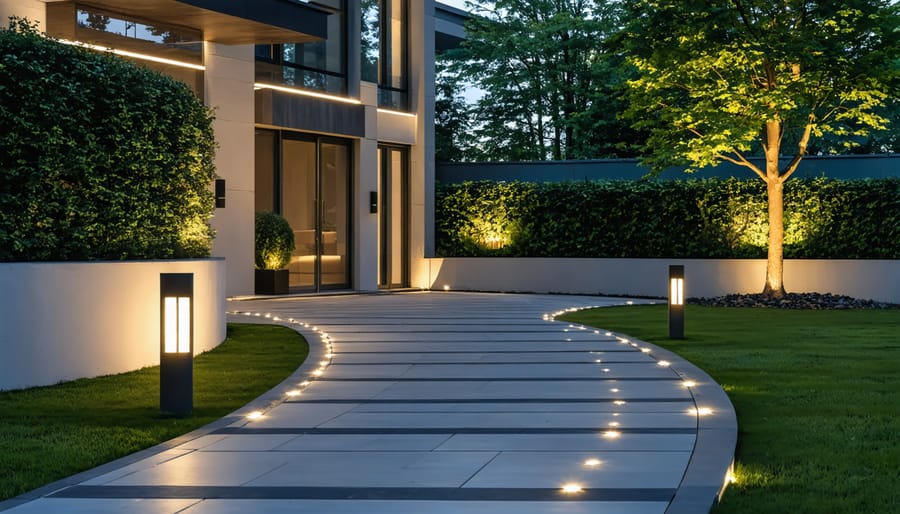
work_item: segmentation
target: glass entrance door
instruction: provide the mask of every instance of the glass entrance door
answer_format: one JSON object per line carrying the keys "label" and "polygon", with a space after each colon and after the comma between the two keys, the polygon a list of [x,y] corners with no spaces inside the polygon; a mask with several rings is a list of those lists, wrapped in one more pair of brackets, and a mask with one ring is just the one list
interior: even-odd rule
{"label": "glass entrance door", "polygon": [[[261,159],[259,154],[267,146],[258,144],[268,131],[258,131],[257,146],[257,168],[262,163],[273,162],[276,172],[270,181],[275,184],[271,209],[282,214],[291,226],[294,233],[295,245],[289,266],[290,286],[294,291],[318,291],[322,289],[349,288],[351,280],[349,271],[351,146],[347,142],[335,139],[283,132],[279,134],[278,159]],[[257,211],[266,204],[265,170],[257,169]],[[260,183],[260,175],[265,179]]]}
{"label": "glass entrance door", "polygon": [[379,288],[400,288],[409,287],[408,242],[408,223],[409,199],[408,186],[409,182],[408,149],[402,147],[380,146],[378,153],[379,182],[378,186],[379,222],[379,282]]}

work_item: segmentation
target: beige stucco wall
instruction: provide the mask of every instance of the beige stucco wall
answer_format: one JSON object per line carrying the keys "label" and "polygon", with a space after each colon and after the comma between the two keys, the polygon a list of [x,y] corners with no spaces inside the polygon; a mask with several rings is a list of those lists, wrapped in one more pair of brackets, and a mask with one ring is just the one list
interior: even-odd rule
{"label": "beige stucco wall", "polygon": [[[685,265],[685,288],[687,296],[708,297],[737,293],[759,293],[763,288],[766,264],[763,259],[739,259],[729,260],[707,259],[613,259],[546,258],[436,258],[427,260],[429,271],[429,289],[442,289],[445,285],[454,290],[648,296],[666,297],[668,265]],[[900,304],[900,261],[890,260],[784,260],[785,288],[792,292],[815,292],[839,294]]]}
{"label": "beige stucco wall", "polygon": [[196,354],[212,349],[225,339],[225,264],[220,258],[174,261],[82,262],[48,263],[0,263],[0,328],[0,390],[54,384],[60,381],[124,372],[159,364],[160,350],[160,273],[194,273],[194,346]]}
{"label": "beige stucco wall", "polygon": [[211,223],[217,234],[213,244],[213,256],[226,258],[227,268],[227,295],[232,296],[252,294],[254,287],[254,188],[254,139],[254,47],[250,45],[229,46],[206,42],[204,46],[205,77],[205,103],[215,110],[214,130],[218,146],[215,159],[217,175],[226,180],[226,208],[217,209]]}
{"label": "beige stucco wall", "polygon": [[10,16],[16,16],[22,18],[26,18],[30,21],[37,22],[41,30],[45,30],[46,14],[45,3],[39,0],[0,0],[0,23],[4,29],[7,27]]}

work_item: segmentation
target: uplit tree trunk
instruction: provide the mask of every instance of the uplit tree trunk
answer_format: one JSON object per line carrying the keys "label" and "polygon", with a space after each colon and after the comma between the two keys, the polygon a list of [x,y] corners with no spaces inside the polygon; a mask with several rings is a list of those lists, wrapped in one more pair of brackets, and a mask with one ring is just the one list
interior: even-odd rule
{"label": "uplit tree trunk", "polygon": [[768,239],[768,249],[765,285],[762,294],[775,298],[782,298],[785,294],[783,282],[783,252],[784,230],[783,201],[784,179],[781,175],[779,168],[779,161],[781,134],[781,123],[777,121],[771,121],[766,124],[767,143],[765,148],[766,162],[766,172],[765,181],[767,185],[768,221],[769,226]]}

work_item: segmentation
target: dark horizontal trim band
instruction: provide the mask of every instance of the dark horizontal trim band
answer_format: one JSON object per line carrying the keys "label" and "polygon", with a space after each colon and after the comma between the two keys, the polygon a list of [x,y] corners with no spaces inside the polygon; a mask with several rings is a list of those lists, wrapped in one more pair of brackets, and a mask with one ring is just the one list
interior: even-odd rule
{"label": "dark horizontal trim band", "polygon": [[[211,433],[215,435],[446,435],[450,434],[485,435],[551,435],[598,434],[606,431],[607,427],[575,427],[541,428],[472,427],[407,428],[346,428],[284,427],[260,428],[224,427]],[[697,428],[617,428],[616,431],[625,434],[647,434],[660,435],[683,434],[697,434]]]}
{"label": "dark horizontal trim band", "polygon": [[533,488],[461,488],[439,487],[419,488],[403,487],[264,487],[202,486],[90,486],[80,485],[67,488],[52,494],[50,498],[123,499],[130,498],[153,499],[261,500],[265,499],[288,500],[403,500],[438,501],[586,501],[591,502],[614,501],[645,502],[668,502],[674,497],[675,489],[626,488],[609,488],[585,489],[577,494],[565,494],[559,489]]}

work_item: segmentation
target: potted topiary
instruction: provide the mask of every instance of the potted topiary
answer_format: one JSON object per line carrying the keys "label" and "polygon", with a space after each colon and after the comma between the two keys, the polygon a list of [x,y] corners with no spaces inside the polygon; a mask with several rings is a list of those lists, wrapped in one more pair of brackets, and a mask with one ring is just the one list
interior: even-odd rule
{"label": "potted topiary", "polygon": [[289,270],[285,268],[289,262],[294,248],[294,235],[289,223],[281,216],[273,212],[257,212],[255,218],[255,294],[288,294]]}

